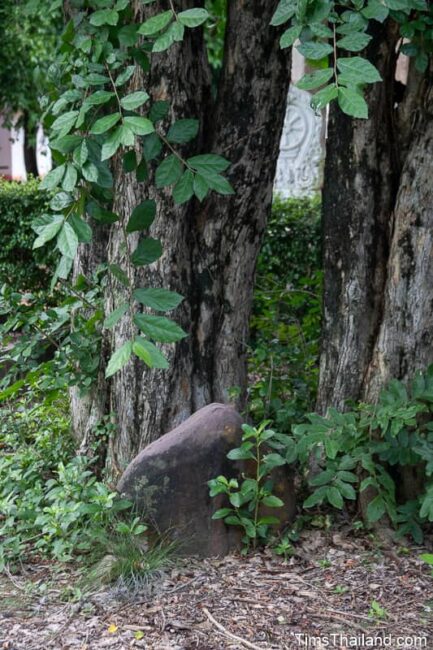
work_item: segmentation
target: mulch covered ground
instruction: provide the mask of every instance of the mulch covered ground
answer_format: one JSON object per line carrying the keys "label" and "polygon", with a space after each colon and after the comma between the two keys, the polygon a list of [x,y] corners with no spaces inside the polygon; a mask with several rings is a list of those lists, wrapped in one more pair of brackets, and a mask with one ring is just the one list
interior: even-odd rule
{"label": "mulch covered ground", "polygon": [[[368,537],[357,538],[339,533],[332,536],[319,531],[308,531],[296,548],[296,555],[286,561],[267,552],[254,554],[246,558],[233,555],[221,560],[186,560],[147,587],[126,597],[113,589],[83,596],[72,590],[77,572],[62,572],[46,565],[25,566],[21,575],[2,576],[0,580],[0,649],[11,650],[53,648],[89,650],[104,648],[121,649],[132,648],[193,650],[252,649],[347,648],[425,648],[433,650],[433,578],[430,570],[419,558],[420,548],[380,547]],[[77,602],[65,601],[66,593],[75,595]]]}

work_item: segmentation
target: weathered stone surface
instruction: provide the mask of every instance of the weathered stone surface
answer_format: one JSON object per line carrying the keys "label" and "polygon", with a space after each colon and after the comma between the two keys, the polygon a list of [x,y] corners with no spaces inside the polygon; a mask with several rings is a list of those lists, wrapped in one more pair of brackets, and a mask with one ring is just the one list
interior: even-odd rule
{"label": "weathered stone surface", "polygon": [[[226,526],[222,520],[212,520],[212,515],[218,508],[228,506],[224,495],[210,499],[207,481],[221,474],[230,477],[239,477],[243,473],[254,475],[256,470],[251,461],[244,463],[235,463],[226,457],[229,450],[240,445],[243,419],[231,406],[215,403],[199,410],[180,425],[141,451],[127,467],[118,484],[118,492],[133,501],[138,511],[162,533],[167,533],[179,543],[179,553],[186,555],[195,554],[203,556],[223,555],[241,546],[242,533],[237,527]],[[276,468],[271,475],[274,480],[274,493],[284,501],[285,507],[281,509],[261,508],[260,515],[275,515],[280,517],[282,526],[293,519],[295,508],[293,479],[284,468]]]}
{"label": "weathered stone surface", "polygon": [[239,445],[242,433],[242,418],[231,406],[215,403],[199,410],[180,425],[148,446],[136,456],[126,469],[118,484],[118,491],[133,501],[139,511],[161,532],[167,532],[179,542],[179,551],[183,554],[197,554],[203,556],[223,555],[240,545],[240,533],[233,527],[228,527],[220,520],[212,521],[211,516],[222,504],[219,498],[213,499],[209,498],[207,481],[219,475],[234,476],[240,470],[225,457],[230,449]]}

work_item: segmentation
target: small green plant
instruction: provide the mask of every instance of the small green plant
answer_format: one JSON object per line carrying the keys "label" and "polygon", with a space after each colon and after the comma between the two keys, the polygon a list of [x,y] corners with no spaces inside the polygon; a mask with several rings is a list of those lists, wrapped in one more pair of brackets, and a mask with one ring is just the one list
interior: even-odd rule
{"label": "small green plant", "polygon": [[[293,427],[294,454],[297,458],[310,493],[302,505],[307,509],[328,505],[341,511],[346,504],[354,503],[363,491],[370,488],[375,492],[366,509],[366,525],[372,525],[385,515],[398,531],[398,535],[410,535],[419,544],[423,538],[423,527],[433,519],[433,365],[424,373],[418,373],[408,387],[394,379],[381,394],[377,404],[359,404],[351,411],[343,413],[331,408],[325,416],[310,413],[307,417],[308,422]],[[404,467],[417,468],[418,477],[424,476],[424,485],[420,482],[419,496],[405,501],[397,486],[399,473]],[[318,469],[315,473],[308,472],[312,456]],[[355,528],[361,528],[361,522],[355,522]]]}
{"label": "small green plant", "polygon": [[324,569],[328,568],[332,566],[332,562],[329,559],[325,558],[318,561],[320,568]]}
{"label": "small green plant", "polygon": [[381,606],[375,599],[371,603],[370,607],[369,614],[370,617],[378,620],[382,620],[388,617],[388,613],[386,609]]}
{"label": "small green plant", "polygon": [[340,585],[336,585],[334,588],[333,592],[337,595],[342,595],[346,593],[349,589],[347,586]]}
{"label": "small green plant", "polygon": [[285,437],[267,428],[271,421],[264,421],[257,428],[246,424],[242,425],[243,433],[241,446],[230,451],[226,457],[234,461],[248,461],[254,468],[254,476],[246,476],[244,473],[241,482],[234,478],[229,479],[223,476],[219,476],[208,483],[211,497],[223,494],[227,495],[230,506],[219,509],[213,514],[213,519],[223,519],[226,524],[242,527],[244,534],[242,540],[244,544],[243,552],[247,553],[251,545],[255,548],[258,543],[268,540],[270,527],[281,522],[277,516],[269,516],[260,514],[262,506],[279,509],[284,506],[283,501],[273,493],[274,482],[271,475],[273,469],[292,462],[292,456]]}
{"label": "small green plant", "polygon": [[136,517],[129,524],[125,521],[112,522],[112,525],[105,529],[101,529],[95,538],[95,548],[92,556],[93,564],[81,581],[81,587],[85,590],[93,590],[104,585],[115,585],[117,589],[128,592],[140,590],[157,577],[165,570],[173,566],[175,561],[176,544],[168,539],[160,538],[152,544],[144,534],[148,529],[146,525],[142,524],[140,518]]}
{"label": "small green plant", "polygon": [[143,532],[140,524],[135,518],[131,523],[121,522],[117,513],[130,507],[131,503],[119,499],[117,493],[106,484],[98,480],[93,471],[97,456],[92,459],[75,455],[66,400],[58,397],[50,403],[45,400],[38,401],[39,393],[35,390],[25,398],[3,407],[0,413],[0,513],[0,570],[6,565],[33,555],[43,555],[53,557],[61,561],[68,561],[73,557],[90,555],[94,550],[95,534],[111,526],[113,521],[133,532]]}
{"label": "small green plant", "polygon": [[420,557],[421,561],[422,560],[430,566],[432,567],[432,578],[433,576],[433,554],[422,554]]}
{"label": "small green plant", "polygon": [[295,554],[295,552],[292,541],[286,534],[273,549],[276,555],[282,556],[286,560],[291,557]]}

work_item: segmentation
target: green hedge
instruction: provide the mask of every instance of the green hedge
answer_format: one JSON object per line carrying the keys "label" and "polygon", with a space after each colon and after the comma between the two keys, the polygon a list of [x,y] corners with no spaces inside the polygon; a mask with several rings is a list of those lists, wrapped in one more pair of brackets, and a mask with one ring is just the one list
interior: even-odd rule
{"label": "green hedge", "polygon": [[275,198],[258,262],[251,326],[249,365],[250,377],[249,398],[250,414],[255,422],[270,417],[280,432],[289,432],[292,423],[301,421],[304,414],[314,408],[318,371],[318,361],[321,309],[321,249],[320,202],[318,198],[284,200]]}
{"label": "green hedge", "polygon": [[35,179],[30,179],[25,183],[10,181],[0,178],[0,239],[1,243],[0,252],[0,286],[6,283],[11,284],[16,290],[34,290],[46,286],[49,270],[53,260],[53,255],[46,247],[33,251],[32,247],[35,235],[31,228],[32,221],[47,210],[49,199],[49,194],[39,190],[39,181]]}
{"label": "green hedge", "polygon": [[279,278],[279,283],[296,282],[303,277],[309,277],[321,267],[320,224],[320,214],[321,206],[319,197],[294,199],[283,199],[276,197],[273,203],[271,216],[268,223],[258,262],[257,275],[262,281],[268,274]]}

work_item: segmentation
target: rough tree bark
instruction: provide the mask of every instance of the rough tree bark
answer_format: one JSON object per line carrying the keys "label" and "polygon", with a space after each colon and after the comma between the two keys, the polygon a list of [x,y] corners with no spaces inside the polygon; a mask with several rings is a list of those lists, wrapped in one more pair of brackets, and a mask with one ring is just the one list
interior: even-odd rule
{"label": "rough tree bark", "polygon": [[396,30],[391,22],[375,35],[369,55],[381,72],[384,82],[374,86],[368,96],[370,115],[369,121],[352,120],[341,114],[336,107],[332,107],[328,135],[323,206],[324,262],[325,271],[323,336],[317,409],[324,413],[329,406],[344,408],[347,400],[376,400],[381,389],[392,376],[404,380],[433,361],[433,352],[431,327],[433,301],[431,231],[433,215],[433,194],[429,171],[432,161],[431,72],[422,77],[411,70],[403,101],[397,104],[395,90]]}
{"label": "rough tree bark", "polygon": [[24,140],[24,159],[26,172],[36,177],[38,176],[38,172],[36,152],[36,143],[34,139],[36,136],[35,130],[31,122],[29,114],[25,111],[23,118]]}
{"label": "rough tree bark", "polygon": [[[121,470],[134,455],[149,442],[179,423],[199,408],[213,401],[226,401],[228,389],[237,385],[241,389],[240,406],[244,399],[246,383],[246,349],[256,260],[271,204],[273,182],[289,82],[290,61],[287,53],[279,49],[278,34],[268,25],[278,1],[232,0],[229,5],[223,67],[215,100],[211,96],[210,75],[203,38],[199,30],[191,30],[183,44],[175,45],[169,53],[154,56],[147,85],[153,99],[170,99],[172,118],[187,116],[200,118],[201,132],[191,151],[221,153],[233,163],[228,175],[237,193],[233,197],[210,196],[201,204],[194,200],[185,206],[175,207],[168,193],[159,192],[157,196],[151,185],[138,184],[120,170],[120,161],[115,164],[116,210],[125,221],[134,206],[148,196],[157,198],[158,213],[150,235],[162,239],[163,257],[152,266],[135,272],[135,286],[160,286],[179,291],[186,299],[173,315],[188,333],[188,337],[167,351],[170,363],[168,371],[150,370],[137,360],[132,361],[108,383],[101,382],[94,397],[83,401],[73,400],[75,428],[85,447],[92,425],[108,408],[117,414],[118,434],[112,441],[108,461],[113,470]],[[112,262],[122,260],[121,229],[117,225],[110,233],[109,256]],[[125,318],[105,345],[105,353],[123,343],[131,335]],[[106,295],[107,310],[118,304],[121,287],[115,286]],[[143,78],[134,79],[135,88],[143,84]],[[179,8],[191,6],[190,2],[183,0]]]}
{"label": "rough tree bark", "polygon": [[[376,35],[370,56],[382,73],[385,82],[374,87],[369,95],[370,119],[365,122],[347,119],[334,107],[331,111],[323,202],[324,259],[325,271],[323,335],[317,408],[323,413],[331,406],[344,409],[348,400],[376,402],[381,390],[392,377],[405,381],[433,362],[433,186],[431,180],[433,157],[433,80],[432,67],[422,76],[412,66],[403,100],[396,103],[395,85],[396,45],[394,26],[388,23],[381,48],[374,50],[375,42],[380,42],[380,34]],[[403,500],[416,498],[422,484],[423,472],[417,465],[399,469],[398,493]],[[375,491],[367,490],[360,495],[360,509],[364,513]]]}
{"label": "rough tree bark", "polygon": [[324,286],[321,363],[317,407],[320,412],[325,412],[328,406],[343,407],[347,398],[359,398],[379,323],[385,279],[390,217],[393,207],[393,196],[395,184],[395,153],[392,149],[394,126],[390,109],[392,103],[397,33],[392,25],[378,27],[368,54],[381,73],[383,81],[372,86],[368,91],[369,120],[354,120],[343,114],[335,103],[331,106],[328,129],[322,211]]}

